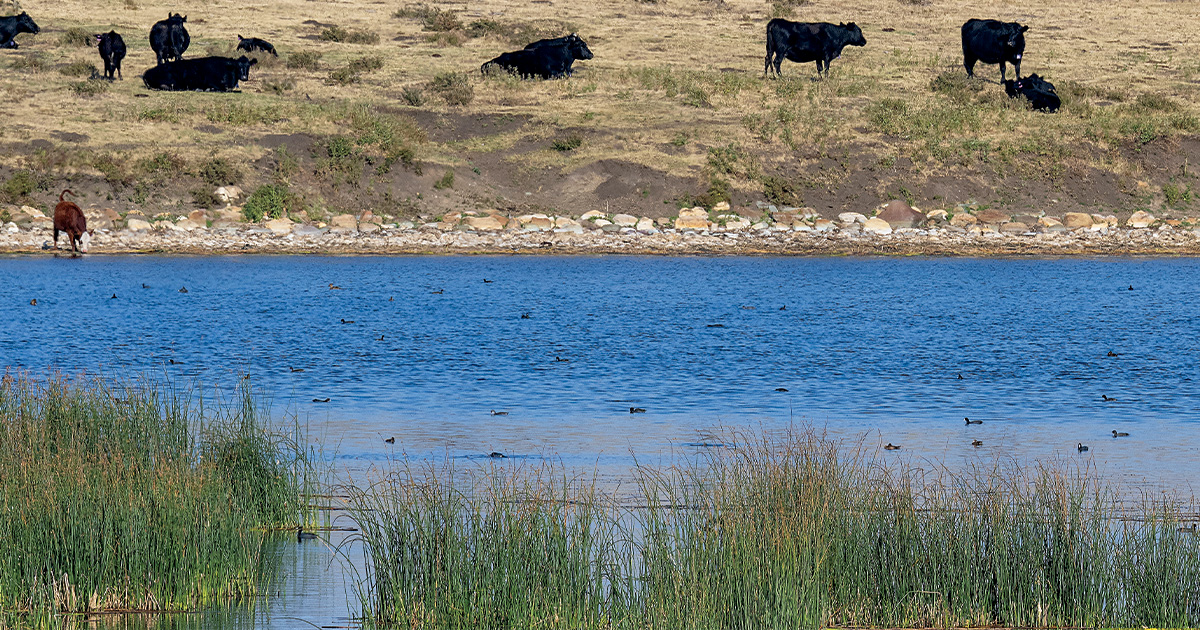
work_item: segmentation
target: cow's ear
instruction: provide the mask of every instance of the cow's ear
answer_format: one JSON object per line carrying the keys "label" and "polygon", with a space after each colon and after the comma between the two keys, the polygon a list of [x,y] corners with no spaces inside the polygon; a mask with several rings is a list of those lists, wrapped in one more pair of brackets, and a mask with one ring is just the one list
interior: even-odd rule
{"label": "cow's ear", "polygon": [[255,59],[251,59],[250,61],[249,59],[249,66],[252,66],[257,64],[259,60]]}
{"label": "cow's ear", "polygon": [[1022,25],[1020,29],[1020,32],[1024,33],[1024,32],[1028,31],[1030,27],[1026,25]]}

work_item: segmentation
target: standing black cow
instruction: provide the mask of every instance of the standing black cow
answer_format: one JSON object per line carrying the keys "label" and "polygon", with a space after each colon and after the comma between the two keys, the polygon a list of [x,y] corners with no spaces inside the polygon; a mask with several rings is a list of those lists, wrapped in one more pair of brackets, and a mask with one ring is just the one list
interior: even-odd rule
{"label": "standing black cow", "polygon": [[238,37],[238,43],[236,49],[251,53],[256,49],[263,51],[277,57],[279,57],[273,45],[264,39],[256,38],[243,38],[239,33]]}
{"label": "standing black cow", "polygon": [[978,61],[991,64],[999,63],[1002,83],[1006,78],[1006,62],[1013,64],[1016,74],[1016,79],[1020,79],[1020,67],[1025,47],[1024,33],[1030,28],[1015,22],[1002,22],[995,20],[969,19],[962,27],[962,43],[965,67],[969,76],[974,76],[974,65]]}
{"label": "standing black cow", "polygon": [[19,47],[14,38],[18,34],[23,32],[26,33],[37,34],[41,31],[38,26],[27,13],[24,12],[16,16],[0,17],[0,48],[6,48],[17,49]]}
{"label": "standing black cow", "polygon": [[143,80],[147,88],[174,91],[230,91],[236,89],[240,81],[248,80],[248,70],[258,62],[243,55],[237,59],[215,56],[170,62],[150,68],[143,75]]}
{"label": "standing black cow", "polygon": [[481,66],[481,72],[486,74],[497,66],[522,78],[537,77],[545,79],[568,77],[573,73],[572,65],[575,60],[593,59],[593,54],[582,39],[575,34],[556,40],[542,40],[531,44],[525,49],[504,53]]}
{"label": "standing black cow", "polygon": [[816,61],[818,76],[823,72],[827,75],[830,62],[839,57],[846,45],[865,46],[866,42],[861,30],[854,22],[834,25],[830,23],[802,23],[776,18],[768,22],[764,74],[769,74],[772,68],[775,74],[779,76],[781,63],[785,58],[798,63]]}
{"label": "standing black cow", "polygon": [[1024,78],[1003,81],[1006,93],[1012,98],[1025,97],[1034,110],[1050,113],[1056,113],[1061,105],[1061,101],[1056,92],[1055,86],[1035,73]]}
{"label": "standing black cow", "polygon": [[121,35],[113,31],[95,35],[99,52],[105,64],[105,76],[110,80],[114,79],[114,74],[119,75],[123,81],[123,76],[121,72],[121,63],[127,52],[126,45]]}
{"label": "standing black cow", "polygon": [[190,37],[184,25],[188,17],[170,13],[168,19],[157,22],[152,27],[149,38],[151,48],[156,54],[157,63],[161,65],[170,60],[179,61],[190,44]]}

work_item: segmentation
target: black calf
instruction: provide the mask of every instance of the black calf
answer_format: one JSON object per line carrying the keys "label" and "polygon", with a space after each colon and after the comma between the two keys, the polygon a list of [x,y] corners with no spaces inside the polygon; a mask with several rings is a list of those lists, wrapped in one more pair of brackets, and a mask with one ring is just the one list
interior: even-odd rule
{"label": "black calf", "polygon": [[121,63],[127,52],[125,43],[121,35],[114,31],[96,35],[99,53],[105,63],[105,76],[110,80],[114,79],[114,74],[123,78],[121,71]]}

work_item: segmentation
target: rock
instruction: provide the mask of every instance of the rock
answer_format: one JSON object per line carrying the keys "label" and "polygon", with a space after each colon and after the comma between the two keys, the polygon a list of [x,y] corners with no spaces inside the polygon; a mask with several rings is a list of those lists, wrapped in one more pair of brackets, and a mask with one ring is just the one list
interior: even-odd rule
{"label": "rock", "polygon": [[360,233],[374,233],[379,232],[383,229],[379,223],[371,222],[360,222],[358,227]]}
{"label": "rock", "polygon": [[1026,214],[1020,215],[1015,215],[1012,220],[1014,222],[1024,223],[1028,226],[1033,226],[1037,225],[1040,217],[1032,215]]}
{"label": "rock", "polygon": [[[725,220],[724,230],[729,231],[741,231],[749,229],[752,223],[747,219],[742,217],[728,217]],[[794,225],[803,225],[803,223],[798,222]]]}
{"label": "rock", "polygon": [[1037,225],[1048,228],[1055,227],[1064,227],[1061,221],[1053,217],[1042,217],[1037,220]]}
{"label": "rock", "polygon": [[1126,226],[1130,228],[1140,229],[1149,227],[1155,220],[1154,216],[1144,211],[1136,211],[1126,220]]}
{"label": "rock", "polygon": [[1009,222],[1012,218],[1009,214],[997,209],[986,209],[976,213],[975,218],[981,223],[991,225],[998,225]]}
{"label": "rock", "polygon": [[556,227],[556,222],[543,214],[537,214],[535,215],[526,215],[522,217],[518,217],[517,220],[526,231],[550,231]]}
{"label": "rock", "polygon": [[298,236],[307,237],[318,236],[327,232],[327,230],[304,224],[295,224],[292,229],[292,233]]}
{"label": "rock", "polygon": [[863,231],[878,234],[890,234],[893,230],[890,224],[885,220],[875,217],[866,220],[862,227]]}
{"label": "rock", "polygon": [[48,229],[53,228],[53,219],[45,216],[36,216],[31,218],[29,222],[31,227],[37,228]]}
{"label": "rock", "polygon": [[705,216],[696,216],[696,214],[687,210],[682,210],[679,217],[675,220],[674,225],[675,229],[680,230],[709,230],[709,223],[706,217],[707,213],[704,213]]}
{"label": "rock", "polygon": [[366,222],[376,223],[380,223],[379,218],[370,210],[364,210],[358,218],[359,224]]}
{"label": "rock", "polygon": [[892,200],[886,204],[876,217],[886,222],[893,228],[907,228],[919,225],[926,219],[925,215],[913,209],[905,202],[901,200]]}
{"label": "rock", "polygon": [[113,228],[113,222],[105,217],[101,216],[102,217],[88,218],[87,223],[88,230],[108,230]]}
{"label": "rock", "polygon": [[7,233],[12,234],[19,233],[20,229],[15,223],[10,221],[3,226],[3,231]]}
{"label": "rock", "polygon": [[331,218],[329,231],[332,233],[358,233],[358,223],[354,216],[349,214],[340,214]]}
{"label": "rock", "polygon": [[650,218],[642,217],[637,223],[635,227],[639,232],[648,233],[653,233],[657,232],[654,222]]}
{"label": "rock", "polygon": [[864,214],[853,212],[843,212],[838,215],[838,221],[845,224],[856,223],[865,223],[867,219]]}
{"label": "rock", "polygon": [[189,218],[184,218],[173,225],[177,230],[188,231],[192,231],[204,228],[207,226],[207,220],[203,223],[198,223]]}
{"label": "rock", "polygon": [[29,206],[21,206],[19,210],[27,216],[31,218],[45,217],[46,215],[40,210],[36,208]]}
{"label": "rock", "polygon": [[950,225],[957,227],[966,227],[978,224],[978,219],[973,215],[966,212],[958,212],[953,215],[950,220]]}
{"label": "rock", "polygon": [[697,206],[689,209],[681,209],[679,212],[679,217],[698,218],[708,219],[709,213],[702,207]]}
{"label": "rock", "polygon": [[603,228],[604,226],[611,225],[612,222],[602,218],[598,218],[591,221],[590,224],[594,229]]}
{"label": "rock", "polygon": [[580,221],[585,221],[598,218],[604,218],[606,214],[597,210],[592,210],[590,211],[586,212],[580,217]]}
{"label": "rock", "polygon": [[207,225],[208,216],[206,212],[202,210],[194,210],[188,214],[187,218],[200,225]]}
{"label": "rock", "polygon": [[839,228],[842,233],[849,234],[859,234],[862,230],[863,224],[855,223],[849,223]]}
{"label": "rock", "polygon": [[1063,226],[1069,229],[1085,228],[1090,227],[1094,222],[1092,216],[1086,213],[1076,212],[1069,212],[1064,215],[1062,222]]}
{"label": "rock", "polygon": [[613,223],[609,222],[607,224],[601,227],[601,231],[605,233],[616,233],[626,229]]}
{"label": "rock", "polygon": [[271,219],[265,222],[262,226],[274,234],[282,235],[291,233],[294,225],[294,222],[285,217],[280,217],[282,218]]}
{"label": "rock", "polygon": [[480,217],[467,217],[466,224],[473,229],[479,231],[496,231],[504,229],[505,223],[500,220],[500,218],[494,215]]}
{"label": "rock", "polygon": [[833,222],[827,219],[821,218],[813,220],[813,229],[819,232],[828,232],[833,230],[835,226]]}
{"label": "rock", "polygon": [[130,216],[126,218],[126,229],[130,231],[137,232],[148,231],[152,229],[151,224],[143,218]]}
{"label": "rock", "polygon": [[713,207],[714,212],[721,213],[729,212],[731,208],[730,204],[726,201],[721,201],[716,204]]}
{"label": "rock", "polygon": [[628,214],[615,214],[612,220],[614,224],[623,227],[632,227],[637,225],[638,218]]}
{"label": "rock", "polygon": [[553,231],[560,233],[567,233],[582,234],[585,230],[583,226],[577,221],[567,218],[560,218],[555,220],[556,229]]}
{"label": "rock", "polygon": [[1023,234],[1029,231],[1030,227],[1026,224],[1021,222],[1015,222],[1002,223],[999,231],[1003,233],[1018,234]]}
{"label": "rock", "polygon": [[232,206],[217,211],[217,216],[221,219],[228,221],[242,221],[244,217],[243,218],[242,207]]}
{"label": "rock", "polygon": [[926,220],[936,223],[947,222],[948,213],[942,209],[936,209],[926,214]]}
{"label": "rock", "polygon": [[663,228],[672,226],[673,221],[670,217],[660,217],[655,219],[655,223],[658,227]]}

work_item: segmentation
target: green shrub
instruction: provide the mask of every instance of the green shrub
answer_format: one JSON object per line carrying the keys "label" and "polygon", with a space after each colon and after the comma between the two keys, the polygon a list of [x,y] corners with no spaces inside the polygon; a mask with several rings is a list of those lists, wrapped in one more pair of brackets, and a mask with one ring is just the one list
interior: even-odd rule
{"label": "green shrub", "polygon": [[68,86],[72,93],[77,95],[86,97],[95,96],[106,93],[110,87],[110,83],[106,79],[96,78],[77,82],[73,82]]}
{"label": "green shrub", "polygon": [[79,27],[70,27],[60,35],[59,42],[61,46],[86,47],[90,46],[95,39],[94,35],[87,30]]}
{"label": "green shrub", "polygon": [[286,66],[290,69],[303,69],[313,71],[318,70],[318,62],[322,56],[322,53],[314,51],[299,51],[290,54],[287,59]]}
{"label": "green shrub", "polygon": [[405,103],[411,106],[419,107],[425,104],[426,100],[424,93],[419,87],[411,86],[407,86],[402,89],[401,96]]}
{"label": "green shrub", "polygon": [[265,91],[281,96],[294,89],[295,87],[295,83],[291,78],[278,81],[265,81],[263,84]]}
{"label": "green shrub", "polygon": [[558,138],[552,141],[551,146],[554,150],[561,152],[566,152],[574,150],[582,146],[583,140],[581,136],[577,134],[573,134],[562,138]]}
{"label": "green shrub", "polygon": [[43,54],[39,52],[31,52],[23,55],[16,56],[10,64],[10,68],[22,72],[36,73],[47,69],[47,63]]}
{"label": "green shrub", "polygon": [[198,175],[200,179],[212,186],[227,186],[240,183],[242,179],[242,172],[228,160],[224,158],[212,157],[202,163],[199,168]]}
{"label": "green shrub", "polygon": [[283,184],[268,184],[259,187],[251,195],[243,207],[242,212],[245,219],[250,222],[260,222],[264,217],[277,218],[284,216],[287,212],[291,197],[287,186]]}
{"label": "green shrub", "polygon": [[435,76],[428,84],[428,89],[439,96],[449,105],[456,106],[469,104],[474,99],[474,90],[466,73],[446,72]]}
{"label": "green shrub", "polygon": [[94,64],[84,61],[76,61],[58,67],[59,73],[66,76],[79,77],[87,77],[98,76],[99,73],[97,68]]}
{"label": "green shrub", "polygon": [[221,200],[210,188],[196,188],[189,191],[191,195],[193,205],[202,208],[209,209],[223,205]]}
{"label": "green shrub", "polygon": [[0,197],[6,203],[17,203],[32,193],[38,188],[38,181],[32,172],[25,170],[21,170],[16,172],[8,179],[0,190]]}
{"label": "green shrub", "polygon": [[379,43],[379,34],[369,31],[357,31],[351,30],[338,26],[333,26],[319,33],[319,40],[340,43],[373,45]]}
{"label": "green shrub", "polygon": [[438,190],[453,188],[455,176],[453,170],[447,170],[444,174],[438,181],[434,183],[433,187]]}
{"label": "green shrub", "polygon": [[1157,93],[1143,93],[1137,97],[1135,103],[1137,108],[1151,111],[1170,112],[1178,110],[1180,106],[1177,102],[1165,95]]}

